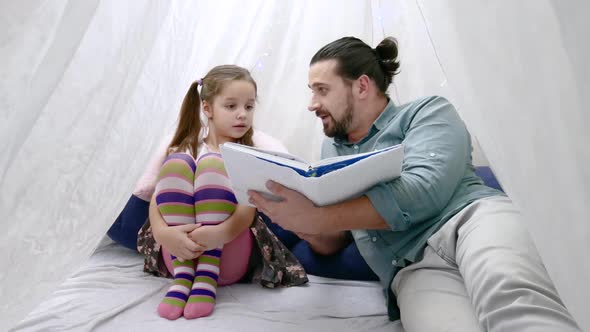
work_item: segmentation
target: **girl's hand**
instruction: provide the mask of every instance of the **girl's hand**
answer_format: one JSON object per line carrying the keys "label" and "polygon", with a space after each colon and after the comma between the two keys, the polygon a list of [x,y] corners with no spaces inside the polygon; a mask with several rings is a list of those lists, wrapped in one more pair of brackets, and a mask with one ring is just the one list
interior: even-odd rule
{"label": "girl's hand", "polygon": [[163,227],[159,230],[157,240],[165,249],[181,261],[194,259],[200,256],[205,249],[204,247],[196,243],[189,238],[189,233],[200,226],[193,224]]}
{"label": "girl's hand", "polygon": [[222,224],[216,225],[208,225],[204,226],[200,224],[197,224],[197,227],[188,234],[189,239],[193,241],[197,244],[204,248],[205,251],[214,249],[218,248],[224,244],[225,242],[226,235],[222,226]]}

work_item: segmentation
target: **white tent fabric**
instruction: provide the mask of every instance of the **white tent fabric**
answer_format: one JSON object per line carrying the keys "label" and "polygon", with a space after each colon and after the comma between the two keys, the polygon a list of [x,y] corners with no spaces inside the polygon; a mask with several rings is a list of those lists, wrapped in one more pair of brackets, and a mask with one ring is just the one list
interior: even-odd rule
{"label": "white tent fabric", "polygon": [[590,90],[590,45],[583,39],[590,27],[583,17],[590,5],[582,0],[564,2],[543,0],[513,2],[465,1],[450,3],[430,0],[362,1],[157,1],[127,2],[104,0],[39,2],[29,0],[0,2],[0,222],[3,229],[0,236],[0,331],[15,325],[89,256],[116,216],[161,137],[173,128],[180,102],[189,85],[216,64],[235,63],[250,68],[259,84],[260,101],[254,125],[283,141],[292,152],[308,159],[317,159],[322,134],[319,122],[305,110],[310,95],[307,86],[308,59],[324,44],[345,35],[354,35],[375,46],[386,34],[398,37],[403,68],[390,92],[399,103],[424,95],[441,94],[454,102],[509,195],[521,207],[536,244],[563,299],[583,329],[590,330],[590,318],[583,302],[590,296],[590,261],[584,257],[590,243],[590,170],[590,150],[583,145],[590,142],[590,135],[586,129],[590,116],[583,103],[583,93]]}

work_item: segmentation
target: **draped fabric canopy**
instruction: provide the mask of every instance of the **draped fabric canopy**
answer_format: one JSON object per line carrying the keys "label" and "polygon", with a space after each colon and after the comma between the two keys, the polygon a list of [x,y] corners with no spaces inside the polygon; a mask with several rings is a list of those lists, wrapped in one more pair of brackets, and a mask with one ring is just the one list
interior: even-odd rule
{"label": "draped fabric canopy", "polygon": [[389,92],[399,104],[421,96],[439,94],[449,98],[456,106],[508,194],[522,210],[529,229],[561,296],[583,329],[590,329],[590,319],[583,303],[590,295],[590,262],[586,257],[590,240],[590,150],[583,145],[590,142],[590,114],[583,104],[583,93],[590,91],[590,45],[583,39],[590,27],[581,15],[589,12],[590,4],[584,1],[529,0],[516,2],[407,0],[384,1],[155,1],[127,2],[104,0],[42,2],[29,0],[0,2],[0,222],[4,231],[0,232],[0,330],[15,325],[91,254],[123,205],[160,139],[174,128],[180,104],[191,82],[203,76],[213,65],[235,63],[251,70],[260,87],[255,126],[283,141],[291,152],[311,160],[318,158],[322,136],[321,125],[306,108],[310,95],[306,80],[310,57],[323,45],[342,36],[353,35],[374,46],[385,36],[396,36],[400,46],[401,72]]}

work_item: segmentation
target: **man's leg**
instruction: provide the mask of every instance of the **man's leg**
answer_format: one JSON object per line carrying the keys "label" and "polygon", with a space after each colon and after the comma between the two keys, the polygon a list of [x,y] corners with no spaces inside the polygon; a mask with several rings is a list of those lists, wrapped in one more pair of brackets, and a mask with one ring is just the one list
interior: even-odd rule
{"label": "man's leg", "polygon": [[[429,239],[423,260],[401,270],[392,283],[392,289],[397,296],[405,331],[477,331],[477,327],[467,328],[475,318],[484,331],[580,331],[573,319],[561,302],[531,239],[522,222],[520,214],[508,198],[499,197],[480,200],[470,205],[448,221],[442,228]],[[465,295],[464,302],[458,299]],[[461,288],[466,292],[461,294]]]}
{"label": "man's leg", "polygon": [[456,260],[480,323],[487,331],[581,331],[561,301],[531,238],[523,223],[521,214],[508,198],[502,197],[481,200],[468,207],[474,209],[461,214],[471,217],[458,229],[456,247]]}
{"label": "man's leg", "polygon": [[406,332],[441,331],[459,331],[464,332],[481,331],[461,276],[457,268],[440,257],[431,247],[427,246],[422,260],[403,269],[396,276],[391,287],[397,298],[397,302],[401,312],[401,322]]}

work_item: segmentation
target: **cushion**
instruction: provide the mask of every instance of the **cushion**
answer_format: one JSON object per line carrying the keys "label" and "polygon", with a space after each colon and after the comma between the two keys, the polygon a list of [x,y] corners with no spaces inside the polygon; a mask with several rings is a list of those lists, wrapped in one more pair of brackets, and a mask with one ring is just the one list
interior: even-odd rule
{"label": "cushion", "polygon": [[319,276],[339,279],[358,280],[378,280],[378,278],[368,266],[360,254],[354,241],[338,253],[328,256],[319,255],[314,253],[307,242],[300,239],[297,235],[292,232],[285,230],[280,226],[271,222],[271,220],[264,214],[260,213],[260,215],[269,228],[285,245],[297,258],[308,274]]}
{"label": "cushion", "polygon": [[476,167],[475,172],[483,181],[487,186],[494,188],[498,190],[503,191],[502,187],[501,186],[497,180],[493,172],[490,167],[484,166],[478,166],[480,167]]}
{"label": "cushion", "polygon": [[366,263],[364,259],[361,255],[354,241],[352,242],[342,250],[334,255],[326,256],[319,255],[313,252],[306,241],[299,241],[291,250],[303,266],[307,273],[314,275],[338,279],[357,280],[379,280],[377,276]]}
{"label": "cushion", "polygon": [[137,235],[140,229],[148,218],[149,212],[149,202],[135,195],[131,195],[127,203],[115,221],[107,232],[107,235],[114,241],[132,250],[137,251]]}

